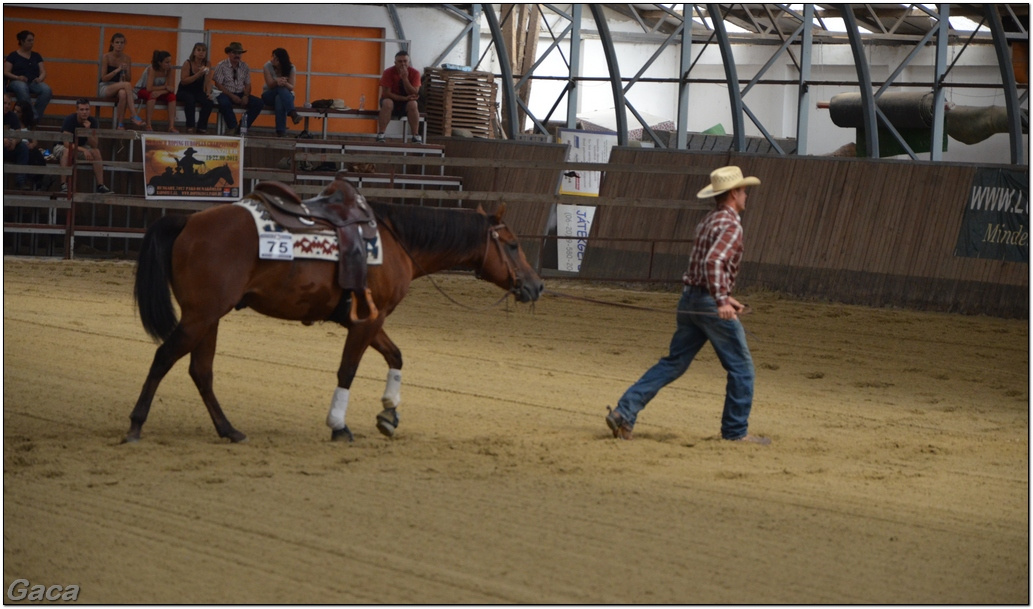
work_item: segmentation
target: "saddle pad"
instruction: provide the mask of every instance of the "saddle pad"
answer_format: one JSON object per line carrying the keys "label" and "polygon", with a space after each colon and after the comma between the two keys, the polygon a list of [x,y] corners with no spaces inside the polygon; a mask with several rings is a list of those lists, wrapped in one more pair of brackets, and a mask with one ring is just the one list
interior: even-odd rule
{"label": "saddle pad", "polygon": [[[313,259],[335,261],[339,260],[339,250],[336,233],[332,231],[322,231],[310,233],[293,233],[273,220],[262,203],[250,198],[245,198],[233,203],[248,210],[254,219],[259,237],[268,234],[293,234],[293,258],[300,259]],[[379,229],[375,238],[367,243],[367,265],[377,265],[382,263],[382,259],[379,244]]]}

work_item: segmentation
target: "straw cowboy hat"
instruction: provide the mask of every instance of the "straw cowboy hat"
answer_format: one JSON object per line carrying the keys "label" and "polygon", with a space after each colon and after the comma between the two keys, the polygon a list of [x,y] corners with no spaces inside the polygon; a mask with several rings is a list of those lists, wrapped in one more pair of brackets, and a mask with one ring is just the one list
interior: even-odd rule
{"label": "straw cowboy hat", "polygon": [[701,199],[709,198],[740,187],[760,185],[760,180],[754,176],[744,177],[741,170],[738,166],[725,166],[715,170],[710,174],[711,184],[699,191],[697,197]]}
{"label": "straw cowboy hat", "polygon": [[225,49],[225,53],[237,52],[242,53],[246,53],[241,42],[231,42]]}

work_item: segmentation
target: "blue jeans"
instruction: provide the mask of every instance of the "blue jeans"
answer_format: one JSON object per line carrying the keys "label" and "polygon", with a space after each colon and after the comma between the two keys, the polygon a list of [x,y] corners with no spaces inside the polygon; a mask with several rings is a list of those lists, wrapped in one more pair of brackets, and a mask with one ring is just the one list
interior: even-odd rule
{"label": "blue jeans", "polygon": [[[220,93],[217,97],[217,103],[221,114],[227,129],[231,131],[237,128],[238,124],[234,111],[234,105],[230,98],[224,93]],[[247,118],[247,125],[249,129],[259,116],[264,106],[262,99],[258,96],[250,95],[246,106]],[[242,93],[237,93],[238,96],[242,96]]]}
{"label": "blue jeans", "polygon": [[[214,104],[207,96],[196,96],[194,92],[186,89],[181,88],[176,92],[177,100],[184,108],[186,128],[194,128],[196,120],[196,128],[202,130],[207,130],[209,118]],[[195,113],[199,105],[201,113],[195,118]]]}
{"label": "blue jeans", "polygon": [[287,117],[294,109],[294,95],[289,89],[282,87],[274,87],[263,92],[261,98],[265,106],[269,106],[274,109],[275,117],[275,129],[277,134],[285,134],[287,129],[286,122]]}
{"label": "blue jeans", "polygon": [[722,320],[717,315],[717,303],[705,288],[688,287],[684,291],[678,307],[677,328],[670,342],[669,354],[661,359],[625,392],[619,401],[616,410],[630,425],[634,425],[637,415],[662,388],[683,375],[702,346],[709,340],[727,374],[726,394],[721,425],[721,436],[726,439],[736,439],[746,435],[753,394],[755,373],[752,358],[746,342],[744,328],[738,320]]}
{"label": "blue jeans", "polygon": [[[28,166],[29,162],[29,149],[26,143],[19,139],[12,150],[4,149],[4,163],[12,162],[15,164]],[[24,187],[28,182],[27,176],[23,173],[15,174],[15,182],[18,187]]]}
{"label": "blue jeans", "polygon": [[38,122],[42,118],[49,103],[52,97],[52,91],[49,84],[36,82],[32,83],[28,83],[18,80],[11,80],[7,86],[7,91],[15,96],[17,100],[31,103],[31,96],[36,96],[36,102],[34,106],[35,117]]}

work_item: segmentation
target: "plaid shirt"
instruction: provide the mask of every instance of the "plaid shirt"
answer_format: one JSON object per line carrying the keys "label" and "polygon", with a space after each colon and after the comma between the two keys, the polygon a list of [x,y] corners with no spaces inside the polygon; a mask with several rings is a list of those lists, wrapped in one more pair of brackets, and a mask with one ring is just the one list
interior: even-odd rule
{"label": "plaid shirt", "polygon": [[218,63],[212,73],[213,82],[217,83],[234,94],[239,94],[243,92],[246,86],[250,84],[250,70],[247,64],[242,60],[235,69],[231,64],[229,59],[225,59]]}
{"label": "plaid shirt", "polygon": [[706,287],[719,306],[725,304],[732,291],[743,254],[743,233],[739,215],[730,208],[724,206],[708,214],[697,226],[694,246],[691,254],[688,271],[683,275],[683,282],[687,285]]}

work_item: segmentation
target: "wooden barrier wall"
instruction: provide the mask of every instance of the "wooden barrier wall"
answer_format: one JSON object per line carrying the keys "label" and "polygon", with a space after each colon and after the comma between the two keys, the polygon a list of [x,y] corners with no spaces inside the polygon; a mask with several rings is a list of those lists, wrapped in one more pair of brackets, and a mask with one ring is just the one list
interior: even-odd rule
{"label": "wooden barrier wall", "polygon": [[[608,173],[601,187],[601,196],[626,196],[630,190],[643,197],[677,196],[686,202],[686,210],[600,208],[592,228],[592,237],[645,237],[691,239],[694,226],[705,213],[694,194],[710,181],[704,174],[721,165],[734,164],[761,180],[761,186],[751,189],[743,219],[746,243],[739,287],[759,287],[805,297],[876,306],[890,306],[1027,318],[1029,313],[1029,264],[957,257],[953,254],[976,165],[813,157],[782,157],[622,148],[611,153],[610,164],[681,166],[696,173],[649,181],[633,173]],[[690,252],[685,244],[656,263],[672,281],[679,279]],[[597,274],[600,261],[612,258],[592,247],[582,269]],[[1028,166],[1015,169],[1028,173]]]}
{"label": "wooden barrier wall", "polygon": [[[1029,264],[957,257],[953,254],[976,165],[818,157],[784,157],[627,147],[613,150],[608,164],[625,170],[606,172],[580,277],[584,279],[630,278],[677,285],[686,266],[696,225],[713,203],[696,199],[696,193],[709,182],[708,173],[720,165],[735,164],[761,179],[762,185],[752,189],[743,218],[747,247],[737,287],[770,289],[801,297],[874,306],[888,306],[1023,318],[1029,315]],[[444,140],[447,157],[497,158],[500,168],[492,172],[470,167],[464,176],[465,189],[555,194],[558,174],[532,169],[505,169],[506,159],[556,159],[560,146],[523,142]],[[533,213],[515,215],[526,221],[513,225],[523,235],[541,235],[550,205],[534,205]],[[613,205],[611,198],[683,201],[685,206],[663,208],[647,203]],[[646,173],[649,168],[670,168],[659,173]],[[1029,167],[1012,167],[1027,174]]]}

